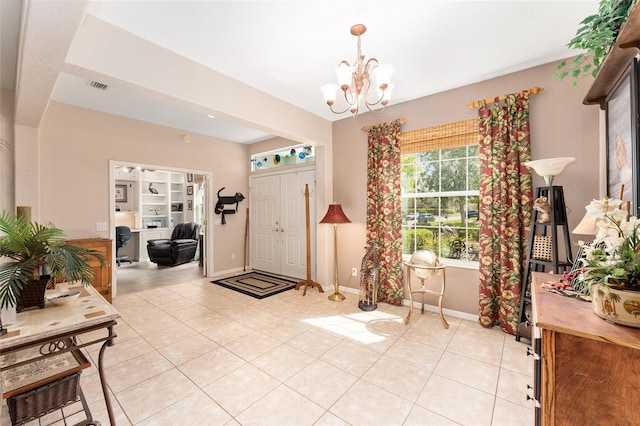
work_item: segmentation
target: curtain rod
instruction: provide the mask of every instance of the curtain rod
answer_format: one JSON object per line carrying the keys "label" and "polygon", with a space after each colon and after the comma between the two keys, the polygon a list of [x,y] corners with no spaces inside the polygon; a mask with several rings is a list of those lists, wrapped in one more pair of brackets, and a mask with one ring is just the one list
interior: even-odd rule
{"label": "curtain rod", "polygon": [[[489,98],[479,101],[474,101],[467,104],[467,108],[477,108],[482,104],[486,105],[495,102],[495,98]],[[541,92],[544,89],[536,86],[531,88],[520,91],[519,93],[527,93],[530,95],[535,95]],[[507,96],[499,96],[498,99],[500,101],[504,100]]]}
{"label": "curtain rod", "polygon": [[406,121],[406,119],[404,118],[398,118],[400,119],[389,121],[391,122],[379,123],[375,125],[374,125],[362,127],[361,130],[362,131],[366,133],[375,126],[380,125],[389,124],[399,120],[400,124],[404,124]]}

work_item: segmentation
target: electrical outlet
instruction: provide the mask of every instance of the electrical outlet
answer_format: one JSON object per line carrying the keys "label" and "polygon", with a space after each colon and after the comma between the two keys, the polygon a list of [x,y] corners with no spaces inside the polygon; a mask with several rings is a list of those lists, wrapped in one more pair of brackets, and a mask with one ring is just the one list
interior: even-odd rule
{"label": "electrical outlet", "polygon": [[236,256],[235,252],[234,254],[233,252],[231,255],[231,260],[235,260]]}
{"label": "electrical outlet", "polygon": [[107,231],[107,229],[108,227],[106,222],[96,222],[96,231],[98,232],[103,231]]}
{"label": "electrical outlet", "polygon": [[352,275],[353,277],[357,277],[358,272],[357,268],[353,267],[355,268],[352,268]]}

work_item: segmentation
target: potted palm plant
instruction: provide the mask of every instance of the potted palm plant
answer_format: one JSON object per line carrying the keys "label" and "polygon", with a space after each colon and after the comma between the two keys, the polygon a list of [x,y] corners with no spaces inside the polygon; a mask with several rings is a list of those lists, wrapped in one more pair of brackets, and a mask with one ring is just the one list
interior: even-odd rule
{"label": "potted palm plant", "polygon": [[44,308],[44,295],[48,282],[58,279],[90,285],[93,281],[94,273],[87,261],[94,257],[103,265],[105,261],[103,256],[97,251],[66,244],[64,232],[51,223],[41,224],[11,213],[4,211],[0,215],[0,256],[9,260],[0,265],[0,305],[3,309],[15,305],[17,313],[29,307]]}

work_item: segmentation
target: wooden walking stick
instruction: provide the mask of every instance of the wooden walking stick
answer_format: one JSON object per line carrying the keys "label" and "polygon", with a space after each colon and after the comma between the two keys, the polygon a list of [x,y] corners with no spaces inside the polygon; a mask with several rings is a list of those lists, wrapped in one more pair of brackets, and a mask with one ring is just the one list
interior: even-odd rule
{"label": "wooden walking stick", "polygon": [[243,271],[246,271],[247,260],[248,250],[248,244],[249,222],[249,208],[246,209],[245,231],[244,251],[243,266]]}
{"label": "wooden walking stick", "polygon": [[311,276],[311,245],[310,221],[310,217],[309,196],[310,196],[308,184],[305,184],[305,190],[304,194],[305,198],[306,216],[306,263],[307,267],[306,274],[306,280],[298,282],[295,288],[297,291],[303,284],[304,286],[303,296],[306,295],[306,291],[308,286],[317,287],[319,292],[323,293],[324,291],[322,287],[319,283],[312,281]]}

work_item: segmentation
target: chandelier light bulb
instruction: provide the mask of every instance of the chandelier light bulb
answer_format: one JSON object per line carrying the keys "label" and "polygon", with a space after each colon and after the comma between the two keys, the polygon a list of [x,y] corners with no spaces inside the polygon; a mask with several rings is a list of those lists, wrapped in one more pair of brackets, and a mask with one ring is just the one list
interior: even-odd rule
{"label": "chandelier light bulb", "polygon": [[325,102],[330,106],[334,104],[336,97],[338,89],[337,85],[332,83],[328,83],[321,86],[321,90],[323,94]]}
{"label": "chandelier light bulb", "polygon": [[343,91],[348,90],[352,82],[352,67],[343,61],[336,69],[336,73],[338,77],[338,84]]}
{"label": "chandelier light bulb", "polygon": [[386,106],[387,105],[389,101],[393,90],[395,86],[393,84],[389,84],[383,94],[381,104]]}
{"label": "chandelier light bulb", "polygon": [[391,76],[395,68],[391,65],[385,64],[380,64],[375,69],[376,80],[380,89],[385,90],[388,86],[390,84]]}

